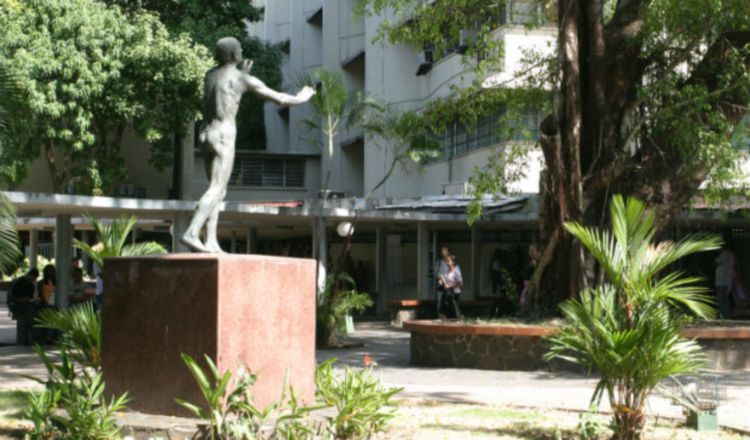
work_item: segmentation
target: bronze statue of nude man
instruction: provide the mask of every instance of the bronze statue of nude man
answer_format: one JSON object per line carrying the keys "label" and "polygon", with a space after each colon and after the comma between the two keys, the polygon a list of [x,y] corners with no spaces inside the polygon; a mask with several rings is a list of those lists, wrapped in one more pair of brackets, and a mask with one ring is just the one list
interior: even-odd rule
{"label": "bronze statue of nude man", "polygon": [[[294,105],[306,102],[316,93],[313,89],[306,86],[299,91],[296,96],[278,92],[268,87],[260,80],[248,74],[253,63],[242,59],[242,49],[239,41],[231,36],[219,40],[216,45],[215,54],[218,65],[206,72],[203,108],[203,120],[199,135],[200,145],[205,158],[206,173],[209,179],[209,186],[199,201],[189,227],[181,238],[181,242],[196,252],[211,253],[223,253],[217,241],[217,228],[220,205],[225,196],[234,161],[236,132],[236,117],[242,95],[247,92],[252,92],[279,105]],[[206,238],[205,243],[201,241],[199,234],[205,224],[206,230]]]}

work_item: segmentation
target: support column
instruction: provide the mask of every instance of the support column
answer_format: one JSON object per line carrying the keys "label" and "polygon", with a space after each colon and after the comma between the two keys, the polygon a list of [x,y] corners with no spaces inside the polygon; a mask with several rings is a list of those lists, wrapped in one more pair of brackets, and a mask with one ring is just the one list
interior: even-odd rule
{"label": "support column", "polygon": [[476,225],[471,228],[471,266],[470,281],[472,289],[473,298],[476,298],[481,295],[481,230]]}
{"label": "support column", "polygon": [[317,274],[316,278],[318,299],[320,299],[325,289],[327,275],[328,255],[328,239],[327,230],[324,218],[316,217],[314,221],[313,236],[313,248],[317,263]]}
{"label": "support column", "polygon": [[56,273],[55,306],[59,309],[67,309],[70,286],[70,269],[72,258],[72,243],[73,229],[70,215],[56,215],[56,221],[55,240],[54,245],[55,249]]}
{"label": "support column", "polygon": [[258,239],[257,228],[248,228],[246,235],[246,253],[250,254],[254,254],[258,252]]}
{"label": "support column", "polygon": [[430,265],[429,252],[429,245],[430,247],[428,225],[424,222],[417,223],[417,243],[418,251],[417,284],[418,298],[423,299],[428,299],[431,297],[430,292],[430,284],[429,269]]}
{"label": "support column", "polygon": [[235,253],[237,253],[237,235],[235,230],[231,230],[230,248],[230,252],[234,254]]}
{"label": "support column", "polygon": [[378,314],[385,313],[387,310],[386,303],[388,295],[387,286],[387,261],[386,230],[383,226],[376,229],[376,245],[375,268],[375,287],[377,294],[377,299],[376,310]]}
{"label": "support column", "polygon": [[175,212],[173,216],[173,221],[171,230],[172,234],[172,253],[185,253],[190,252],[189,248],[180,242],[180,239],[189,226],[191,216],[191,212]]}
{"label": "support column", "polygon": [[38,237],[39,235],[38,230],[33,229],[29,231],[30,236],[29,243],[29,262],[30,268],[37,268],[38,252]]}

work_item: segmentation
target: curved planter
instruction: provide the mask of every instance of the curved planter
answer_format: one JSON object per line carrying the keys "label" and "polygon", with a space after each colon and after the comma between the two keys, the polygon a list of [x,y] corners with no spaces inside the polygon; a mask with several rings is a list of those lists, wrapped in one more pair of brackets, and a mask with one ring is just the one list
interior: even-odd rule
{"label": "curved planter", "polygon": [[[554,371],[564,370],[580,372],[580,367],[561,361],[545,362],[542,358],[548,347],[543,337],[556,333],[557,327],[551,326],[475,325],[427,320],[418,320],[404,322],[404,329],[411,331],[411,363],[419,366],[468,368],[529,371],[542,369]],[[725,326],[700,326],[685,328],[683,336],[696,339],[703,348],[707,358],[707,369],[718,371],[750,371],[750,323],[745,325]]]}

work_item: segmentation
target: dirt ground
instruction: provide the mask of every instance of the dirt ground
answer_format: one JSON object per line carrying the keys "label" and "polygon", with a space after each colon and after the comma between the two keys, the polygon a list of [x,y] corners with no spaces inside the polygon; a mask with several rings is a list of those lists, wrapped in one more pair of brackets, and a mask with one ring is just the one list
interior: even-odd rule
{"label": "dirt ground", "polygon": [[[490,439],[552,439],[581,439],[579,425],[587,417],[583,414],[571,412],[461,404],[450,404],[435,402],[401,401],[398,407],[397,415],[390,423],[387,431],[378,435],[377,439],[410,440],[414,439],[433,440]],[[749,439],[750,436],[724,431],[699,433],[673,420],[651,419],[643,439],[698,440],[722,440]],[[596,427],[599,435],[592,438],[607,439],[612,433],[607,427],[609,420],[608,415],[597,415],[589,418]]]}

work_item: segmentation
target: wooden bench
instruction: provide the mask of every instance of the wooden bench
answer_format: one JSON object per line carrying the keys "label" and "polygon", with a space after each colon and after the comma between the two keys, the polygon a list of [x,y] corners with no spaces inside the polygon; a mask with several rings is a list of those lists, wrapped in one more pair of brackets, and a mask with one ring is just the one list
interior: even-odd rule
{"label": "wooden bench", "polygon": [[[437,304],[435,299],[403,299],[401,300],[389,300],[387,304],[390,311],[391,325],[397,327],[402,327],[403,322],[416,319],[437,318]],[[459,300],[459,307],[463,315],[472,316],[490,315],[493,309],[497,304],[497,299],[472,299],[470,300]]]}

